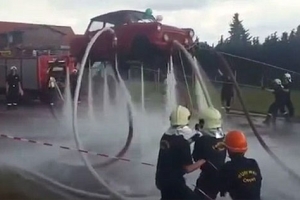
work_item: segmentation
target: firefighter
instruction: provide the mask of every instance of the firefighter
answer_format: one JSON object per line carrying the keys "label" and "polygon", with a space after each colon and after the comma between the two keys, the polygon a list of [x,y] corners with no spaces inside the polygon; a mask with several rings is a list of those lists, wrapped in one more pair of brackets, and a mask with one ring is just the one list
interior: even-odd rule
{"label": "firefighter", "polygon": [[194,163],[193,162],[189,142],[184,138],[193,131],[188,127],[190,116],[190,111],[185,107],[181,106],[177,106],[172,112],[170,118],[170,122],[171,126],[163,135],[160,141],[160,147],[156,172],[156,177],[155,179],[157,188],[161,191],[161,200],[188,199],[198,199],[197,195],[187,186],[184,177],[185,173],[190,173],[200,168],[205,162],[204,160],[200,160]]}
{"label": "firefighter", "polygon": [[280,79],[274,79],[273,84],[274,84],[273,89],[267,89],[263,88],[263,89],[273,93],[275,98],[274,102],[269,106],[268,113],[266,118],[264,122],[265,124],[269,125],[272,119],[273,124],[274,123],[276,122],[276,118],[279,110],[284,106],[285,96],[285,92],[283,88],[282,83]]}
{"label": "firefighter", "polygon": [[57,95],[56,92],[56,82],[55,78],[51,76],[49,79],[48,87],[49,101],[50,105],[53,106],[54,106],[54,104],[56,100]]}
{"label": "firefighter", "polygon": [[225,146],[227,150],[230,160],[223,165],[220,170],[220,196],[224,197],[228,191],[228,193],[233,200],[241,200],[239,199],[248,200],[260,200],[261,192],[262,177],[260,169],[256,160],[250,158],[246,158],[244,155],[248,148],[247,145],[247,140],[243,132],[234,130],[227,133],[225,139]]}
{"label": "firefighter", "polygon": [[219,73],[222,77],[222,83],[223,81],[221,92],[221,102],[224,109],[225,107],[225,109],[227,113],[229,112],[231,108],[231,104],[234,96],[233,82],[230,76],[228,74],[227,76],[224,74],[219,70],[218,71]]}
{"label": "firefighter", "polygon": [[[70,81],[71,95],[73,100],[74,100],[76,88],[77,87],[78,75],[78,71],[77,69],[73,69],[71,74],[70,77]],[[79,95],[78,102],[79,104],[80,102],[80,97]]]}
{"label": "firefighter", "polygon": [[[285,73],[283,79],[283,88],[285,92],[285,99],[284,104],[280,110],[286,117],[288,119],[294,116],[294,107],[292,102],[291,99],[290,89],[292,81],[291,75],[289,73]],[[287,113],[285,110],[285,106],[287,107],[288,111]]]}
{"label": "firefighter", "polygon": [[203,135],[197,139],[196,139],[193,152],[193,157],[195,161],[203,159],[207,162],[201,166],[201,172],[199,178],[197,179],[195,191],[199,196],[199,199],[216,199],[219,189],[218,185],[219,177],[218,172],[221,166],[224,165],[226,156],[226,149],[221,145],[225,136],[221,128],[222,124],[222,117],[220,112],[216,108],[209,107],[201,112],[199,123],[196,125],[195,129],[198,129]]}
{"label": "firefighter", "polygon": [[20,79],[19,75],[17,74],[17,70],[16,66],[12,66],[10,69],[10,72],[6,78],[6,89],[7,107],[8,109],[12,107],[17,107],[19,99],[19,95],[23,96],[23,91],[21,86]]}

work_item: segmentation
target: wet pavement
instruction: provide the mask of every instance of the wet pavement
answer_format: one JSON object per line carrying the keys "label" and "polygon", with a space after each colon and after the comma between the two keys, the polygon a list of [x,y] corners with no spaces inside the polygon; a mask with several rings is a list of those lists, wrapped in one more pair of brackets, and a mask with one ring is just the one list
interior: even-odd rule
{"label": "wet pavement", "polygon": [[[100,199],[115,198],[107,196],[109,192],[91,174],[84,165],[79,153],[53,147],[0,138],[0,172],[1,184],[0,195],[1,199]],[[154,181],[155,167],[140,165],[139,162],[147,162],[156,164],[158,149],[158,143],[162,133],[168,126],[168,118],[160,111],[152,109],[144,113],[135,109],[134,120],[134,135],[132,143],[125,157],[133,160],[132,162],[120,161],[108,167],[96,167],[101,163],[106,162],[107,158],[89,155],[88,158],[98,174],[105,180],[109,187],[129,198],[140,199],[159,199],[159,192],[155,189]],[[46,106],[36,105],[32,107],[21,107],[17,110],[6,111],[4,107],[0,107],[0,133],[35,140],[76,148],[71,122],[70,111],[64,112],[62,108],[52,111]],[[84,104],[79,107],[79,133],[84,149],[104,154],[115,155],[124,145],[128,132],[128,123],[125,108],[111,106],[110,112],[105,114],[97,110],[94,118],[88,117],[87,108]],[[256,158],[261,168],[263,177],[263,184],[262,193],[263,199],[299,199],[299,184],[276,164],[258,143],[247,122],[245,117],[237,115],[228,115],[225,119],[225,130],[234,129],[242,129],[248,137],[249,143],[249,151],[246,156]],[[287,124],[283,120],[278,121],[276,130],[265,127],[262,123],[263,117],[251,117],[262,137],[278,157],[289,167],[300,174],[300,160],[299,131],[300,125],[295,123]],[[195,172],[186,176],[190,186],[194,184],[199,172]],[[19,194],[15,198],[10,193]]]}

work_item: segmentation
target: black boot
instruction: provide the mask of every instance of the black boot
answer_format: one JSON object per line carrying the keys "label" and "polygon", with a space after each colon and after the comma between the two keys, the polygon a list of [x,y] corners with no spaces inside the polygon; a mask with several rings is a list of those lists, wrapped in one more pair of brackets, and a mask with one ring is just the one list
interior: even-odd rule
{"label": "black boot", "polygon": [[230,107],[226,107],[226,113],[229,113],[230,111]]}
{"label": "black boot", "polygon": [[277,117],[273,115],[272,116],[271,121],[273,126],[275,127],[276,125],[276,119]]}
{"label": "black boot", "polygon": [[291,120],[290,114],[287,112],[285,114],[284,112],[284,117],[286,122],[290,122]]}
{"label": "black boot", "polygon": [[13,103],[13,109],[17,109],[18,108],[18,104],[17,103]]}
{"label": "black boot", "polygon": [[6,107],[7,105],[7,110],[13,109],[11,108],[13,107],[12,103],[7,103]]}
{"label": "black boot", "polygon": [[268,126],[270,125],[272,117],[272,114],[268,114],[266,118],[266,119],[262,122]]}

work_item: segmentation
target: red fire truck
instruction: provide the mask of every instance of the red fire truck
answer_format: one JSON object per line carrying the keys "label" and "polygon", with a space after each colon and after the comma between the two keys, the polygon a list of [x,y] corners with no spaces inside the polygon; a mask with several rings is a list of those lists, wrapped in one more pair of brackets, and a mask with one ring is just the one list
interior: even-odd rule
{"label": "red fire truck", "polygon": [[68,68],[70,72],[76,67],[75,64],[74,59],[68,56],[61,56],[45,55],[41,55],[43,56],[21,58],[5,57],[0,58],[0,94],[5,94],[5,87],[6,77],[10,70],[10,66],[16,66],[18,70],[18,73],[21,79],[21,83],[26,97],[33,99],[39,98],[42,102],[46,100],[47,96],[46,97],[48,87],[49,75],[53,76],[57,81],[58,86],[63,90],[65,85],[65,80]]}

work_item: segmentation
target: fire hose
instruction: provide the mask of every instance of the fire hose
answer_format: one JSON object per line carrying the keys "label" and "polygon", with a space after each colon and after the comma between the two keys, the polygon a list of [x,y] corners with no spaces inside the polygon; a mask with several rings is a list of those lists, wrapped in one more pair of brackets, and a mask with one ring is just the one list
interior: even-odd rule
{"label": "fire hose", "polygon": [[[114,30],[108,27],[98,31],[93,37],[89,43],[87,47],[81,63],[81,66],[79,70],[78,83],[75,92],[74,102],[73,123],[73,131],[77,148],[81,148],[82,146],[78,133],[77,110],[79,93],[85,64],[87,60],[89,52],[95,42],[100,35],[105,31],[109,31],[114,35]],[[118,79],[119,84],[122,88],[126,96],[127,104],[127,111],[129,123],[129,131],[126,144],[123,148],[119,153],[119,157],[125,154],[129,148],[133,135],[133,121],[132,110],[133,108],[130,102],[130,95],[127,90],[126,86],[119,72],[118,68],[118,64],[117,53],[115,55],[115,66],[116,72]],[[111,188],[105,181],[96,171],[87,158],[85,154],[81,153],[81,157],[85,165],[89,171],[99,183],[103,187],[111,194],[106,196],[116,199],[137,199],[132,197],[126,197],[121,194],[117,191]],[[117,159],[113,159],[101,165],[102,166],[107,166],[119,160]],[[114,41],[115,42],[117,41],[115,36]]]}
{"label": "fire hose", "polygon": [[[81,66],[79,70],[78,83],[75,92],[74,102],[73,123],[73,131],[77,149],[78,148],[82,148],[82,144],[79,137],[78,130],[77,112],[78,108],[78,101],[81,84],[85,65],[89,54],[89,52],[93,45],[96,41],[99,36],[105,31],[111,31],[109,32],[113,33],[115,32],[110,28],[105,28],[103,29],[98,31],[93,37],[89,43],[87,47],[81,63]],[[89,161],[86,155],[81,153],[81,157],[85,165],[89,171],[91,173],[101,186],[105,188],[112,196],[112,198],[117,199],[124,199],[124,196],[110,187],[105,181],[96,171]]]}
{"label": "fire hose", "polygon": [[268,154],[276,163],[299,183],[300,183],[300,176],[286,165],[284,162],[279,159],[276,155],[268,146],[259,134],[250,116],[249,112],[246,107],[243,99],[241,93],[240,89],[233,73],[227,61],[222,54],[222,53],[212,50],[218,57],[223,64],[226,70],[233,81],[235,89],[237,93],[237,95],[243,109],[248,122],[254,134],[258,140],[260,144],[263,148]]}
{"label": "fire hose", "polygon": [[[131,144],[133,137],[133,129],[132,104],[131,106],[128,100],[127,103],[127,111],[129,123],[129,128],[127,137],[125,145],[122,148],[117,154],[115,157],[123,157],[128,150]],[[117,54],[115,56],[115,69],[116,75],[115,79],[119,84],[119,86],[123,86],[124,83],[121,77],[118,69],[118,65]],[[117,159],[112,159],[103,163],[94,165],[96,167],[103,167],[108,166],[118,161]],[[124,88],[122,89],[126,91],[126,88]],[[126,93],[125,95],[127,95]]]}
{"label": "fire hose", "polygon": [[193,58],[189,52],[183,47],[182,46],[179,42],[175,41],[174,40],[174,44],[181,48],[179,49],[182,50],[184,54],[188,59],[189,63],[190,62],[193,71],[196,76],[196,78],[200,85],[202,92],[203,90],[205,100],[208,107],[214,107],[212,103],[208,92],[206,86],[205,88],[204,82],[202,78],[199,70],[195,63]]}

